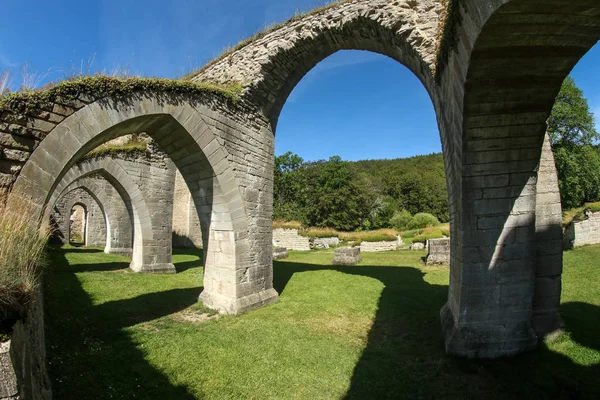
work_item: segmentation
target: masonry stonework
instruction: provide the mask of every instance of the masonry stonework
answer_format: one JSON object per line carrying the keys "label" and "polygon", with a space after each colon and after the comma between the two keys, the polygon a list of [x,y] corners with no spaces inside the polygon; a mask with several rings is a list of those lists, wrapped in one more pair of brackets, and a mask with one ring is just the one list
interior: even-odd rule
{"label": "masonry stonework", "polygon": [[169,158],[157,148],[148,152],[124,153],[117,156],[96,158],[85,160],[72,167],[59,183],[53,195],[53,199],[75,181],[96,174],[103,175],[113,186],[111,190],[120,191],[121,202],[117,197],[113,205],[119,209],[119,217],[115,221],[111,230],[127,231],[127,222],[121,203],[129,204],[133,217],[133,246],[131,267],[135,272],[154,273],[175,273],[175,268],[172,262],[172,220],[175,174],[175,167]]}
{"label": "masonry stonework", "polygon": [[[317,62],[342,49],[368,50],[387,55],[405,65],[420,79],[432,100],[440,132],[449,196],[451,237],[449,298],[441,313],[447,353],[467,357],[490,358],[513,355],[534,348],[544,331],[560,318],[556,307],[560,285],[558,254],[552,245],[556,234],[554,189],[541,189],[545,125],[561,83],[578,60],[600,39],[600,4],[587,0],[556,2],[544,0],[466,0],[450,2],[459,18],[442,22],[443,4],[433,0],[352,0],[297,18],[251,41],[204,68],[192,80],[219,84],[242,83],[241,97],[235,102],[210,94],[194,96],[149,91],[112,98],[81,96],[77,101],[57,102],[38,115],[22,116],[3,111],[0,126],[2,153],[0,187],[12,190],[9,206],[20,198],[29,201],[32,216],[42,217],[56,187],[79,159],[101,143],[132,132],[147,132],[174,162],[187,183],[201,222],[205,262],[204,291],[200,298],[208,307],[235,314],[278,300],[272,281],[272,218],[274,135],[280,110],[296,84]],[[150,224],[153,212],[134,221],[136,225]],[[165,252],[157,247],[154,257]]]}
{"label": "masonry stonework", "polygon": [[401,239],[399,238],[395,241],[389,241],[369,242],[363,241],[360,245],[360,252],[380,252],[397,250],[402,243]]}
{"label": "masonry stonework", "polygon": [[176,172],[173,207],[173,247],[202,247],[202,235],[199,217],[190,192],[180,172]]}
{"label": "masonry stonework", "polygon": [[[84,225],[81,231],[85,235],[84,240],[84,245],[96,247],[105,247],[107,240],[107,232],[105,216],[103,209],[96,198],[87,190],[83,188],[76,188],[65,194],[56,202],[52,214],[53,221],[55,221],[57,230],[52,234],[64,244],[69,244],[71,240],[71,230],[74,229],[71,221],[72,211],[76,205],[81,205],[84,211],[83,216]],[[79,219],[79,215],[74,217]]]}
{"label": "masonry stonework", "polygon": [[588,245],[600,244],[600,212],[585,211],[584,217],[580,220],[573,221],[565,228],[564,237],[565,248],[575,248]]}
{"label": "masonry stonework", "polygon": [[287,229],[277,228],[273,230],[273,245],[278,247],[282,247],[290,250],[303,251],[311,251],[309,238],[304,236],[299,235],[297,229]]}
{"label": "masonry stonework", "polygon": [[427,246],[428,254],[426,258],[426,265],[450,265],[450,238],[442,238],[440,239],[431,239],[427,241]]}
{"label": "masonry stonework", "polygon": [[[119,192],[110,182],[99,174],[96,174],[91,176],[78,178],[65,187],[58,196],[58,204],[65,194],[77,189],[82,189],[88,192],[97,202],[104,214],[106,222],[106,233],[107,237],[106,244],[104,251],[110,254],[118,254],[131,256],[132,251],[133,235],[132,214],[130,211],[130,204],[126,204]],[[54,215],[54,220],[60,220],[60,216]],[[57,206],[53,207],[56,211]]]}

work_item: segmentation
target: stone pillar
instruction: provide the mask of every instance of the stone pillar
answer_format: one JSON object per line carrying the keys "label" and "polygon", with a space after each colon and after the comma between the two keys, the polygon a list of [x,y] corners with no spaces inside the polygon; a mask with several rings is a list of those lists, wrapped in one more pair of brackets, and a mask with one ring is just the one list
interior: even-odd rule
{"label": "stone pillar", "polygon": [[85,232],[86,236],[85,245],[95,247],[105,247],[107,243],[107,231],[105,215],[99,205],[87,192],[83,191],[84,195],[82,196],[85,198],[89,205],[87,209],[86,220],[87,222]]}
{"label": "stone pillar", "polygon": [[[480,137],[467,144],[462,167],[462,188],[460,201],[451,243],[451,270],[448,302],[442,310],[441,316],[446,338],[446,349],[448,353],[471,358],[494,358],[513,355],[536,348],[537,337],[532,327],[532,305],[535,282],[537,237],[536,232],[536,199],[537,167],[539,163],[542,136],[530,136],[531,148],[508,138],[497,140],[493,138],[482,140],[483,132]],[[488,121],[481,119],[477,121],[483,125]]]}
{"label": "stone pillar", "polygon": [[133,244],[133,213],[129,204],[129,209],[124,200],[112,184],[105,179],[97,179],[99,185],[104,192],[104,197],[107,201],[105,208],[107,212],[107,218],[109,239],[106,244],[105,253],[110,254],[115,254],[131,256]]}
{"label": "stone pillar", "polygon": [[536,275],[533,305],[533,327],[540,338],[563,327],[564,323],[559,313],[561,290],[562,258],[562,208],[557,173],[549,137],[547,133],[544,140],[538,173],[538,180],[536,188]]}
{"label": "stone pillar", "polygon": [[[134,237],[134,244],[131,267],[135,272],[152,273],[176,273],[175,267],[172,263],[172,244],[173,200],[176,168],[171,160],[163,153],[154,148],[150,153],[143,156],[137,156],[131,159],[114,159],[126,172],[133,180],[143,195],[149,215],[139,219],[149,219],[134,222],[140,225],[149,223],[151,230],[151,237],[146,236],[139,240]],[[136,203],[136,199],[132,198],[132,203]]]}

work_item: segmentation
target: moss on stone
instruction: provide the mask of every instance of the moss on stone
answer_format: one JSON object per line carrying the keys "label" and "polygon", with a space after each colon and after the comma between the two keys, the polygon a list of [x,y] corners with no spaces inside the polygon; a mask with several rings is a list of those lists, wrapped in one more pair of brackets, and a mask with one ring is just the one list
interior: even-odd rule
{"label": "moss on stone", "polygon": [[0,98],[0,113],[7,112],[19,115],[29,115],[34,116],[52,107],[54,103],[68,102],[79,99],[81,95],[94,99],[99,99],[105,97],[122,97],[138,91],[156,91],[164,93],[195,95],[214,94],[235,102],[241,90],[241,85],[235,84],[225,87],[210,84],[162,78],[143,78],[139,77],[121,78],[97,75],[62,81],[49,87],[31,91],[12,92]]}
{"label": "moss on stone", "polygon": [[590,203],[586,203],[581,207],[563,211],[563,229],[573,222],[578,222],[584,220],[587,212],[600,212],[600,202],[594,202]]}
{"label": "moss on stone", "polygon": [[102,146],[98,148],[93,150],[82,157],[82,160],[86,160],[95,159],[103,157],[113,157],[125,154],[125,155],[140,154],[147,152],[147,144],[142,142],[127,143],[129,144],[118,145]]}
{"label": "moss on stone", "polygon": [[456,49],[458,41],[457,36],[457,31],[458,27],[462,21],[462,17],[460,12],[460,8],[464,0],[440,0],[443,7],[440,17],[440,21],[436,37],[438,45],[437,49],[436,60],[434,71],[435,79],[439,84],[441,76],[447,65],[450,53]]}

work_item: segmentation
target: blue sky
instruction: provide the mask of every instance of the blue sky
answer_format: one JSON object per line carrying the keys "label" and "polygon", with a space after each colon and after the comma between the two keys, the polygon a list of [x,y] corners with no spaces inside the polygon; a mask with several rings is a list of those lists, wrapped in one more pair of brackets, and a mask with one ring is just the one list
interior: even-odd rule
{"label": "blue sky", "polygon": [[[328,0],[177,0],[168,2],[164,0],[100,0],[92,1],[70,0],[3,0],[1,29],[0,67],[9,67],[16,71],[26,62],[44,81],[61,79],[71,71],[95,72],[103,69],[109,73],[116,68],[144,76],[178,77],[201,66],[230,46],[273,23],[283,21],[295,14],[326,4]],[[314,68],[298,85],[283,108],[277,129],[276,154],[293,151],[309,161],[337,155],[349,160],[404,157],[441,151],[441,145],[431,101],[419,81],[404,67],[391,59],[367,52],[349,51],[336,53]],[[597,78],[600,61],[600,46],[596,45],[572,72],[576,82],[584,90],[593,111],[600,117],[600,83]]]}

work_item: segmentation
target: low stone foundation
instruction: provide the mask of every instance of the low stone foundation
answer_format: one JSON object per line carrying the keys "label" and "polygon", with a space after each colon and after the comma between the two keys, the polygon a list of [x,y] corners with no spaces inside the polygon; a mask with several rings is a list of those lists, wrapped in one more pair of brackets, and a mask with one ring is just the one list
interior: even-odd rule
{"label": "low stone foundation", "polygon": [[584,218],[583,220],[571,222],[566,228],[564,234],[564,247],[568,249],[573,248],[580,247],[585,245],[600,244],[600,212],[585,211]]}
{"label": "low stone foundation", "polygon": [[398,237],[398,240],[394,241],[367,242],[362,242],[360,246],[361,252],[377,252],[392,251],[397,249],[402,243],[401,237]]}
{"label": "low stone foundation", "polygon": [[335,249],[334,254],[333,264],[338,265],[352,265],[356,264],[361,261],[360,251],[361,251],[360,247],[341,247]]}
{"label": "low stone foundation", "polygon": [[312,243],[312,248],[317,249],[327,249],[331,247],[332,246],[336,246],[340,244],[340,241],[338,237],[327,237],[323,238],[313,238]]}
{"label": "low stone foundation", "polygon": [[427,241],[427,245],[428,253],[426,260],[426,265],[450,265],[450,238],[442,238],[440,239],[431,239]]}
{"label": "low stone foundation", "polygon": [[299,251],[310,251],[310,247],[309,238],[299,235],[297,229],[286,229],[278,228],[273,230],[273,245],[277,247],[283,247],[287,249]]}
{"label": "low stone foundation", "polygon": [[410,249],[411,250],[422,250],[426,247],[424,243],[420,242],[415,242],[411,244]]}

